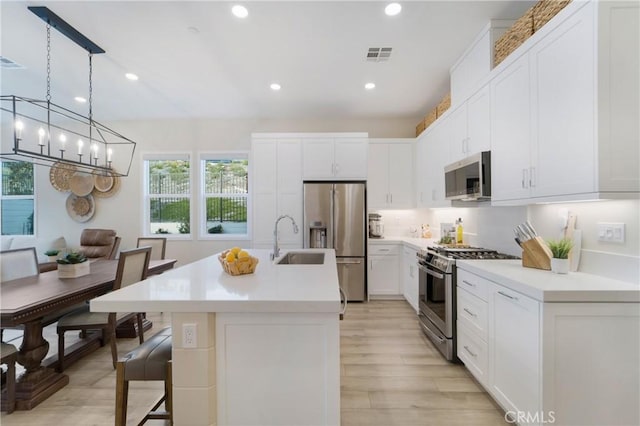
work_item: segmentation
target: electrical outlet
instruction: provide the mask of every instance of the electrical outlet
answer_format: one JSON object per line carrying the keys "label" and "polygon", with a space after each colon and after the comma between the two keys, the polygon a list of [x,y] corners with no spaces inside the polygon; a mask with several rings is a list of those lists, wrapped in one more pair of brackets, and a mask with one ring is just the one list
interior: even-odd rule
{"label": "electrical outlet", "polygon": [[598,233],[598,241],[616,243],[625,243],[625,223],[597,223]]}
{"label": "electrical outlet", "polygon": [[197,348],[197,324],[183,324],[182,343],[183,348]]}

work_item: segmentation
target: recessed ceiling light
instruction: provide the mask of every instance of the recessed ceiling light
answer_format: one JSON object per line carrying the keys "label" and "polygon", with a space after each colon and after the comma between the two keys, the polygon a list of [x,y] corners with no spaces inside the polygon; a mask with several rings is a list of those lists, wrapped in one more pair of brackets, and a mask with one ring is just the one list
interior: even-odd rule
{"label": "recessed ceiling light", "polygon": [[277,91],[281,89],[281,88],[280,84],[276,83],[272,83],[270,86],[271,89],[275,91]]}
{"label": "recessed ceiling light", "polygon": [[398,3],[389,3],[385,8],[385,14],[389,16],[394,16],[400,13],[402,8],[402,6]]}
{"label": "recessed ceiling light", "polygon": [[238,5],[236,5],[232,7],[232,12],[236,17],[241,18],[246,18],[248,15],[248,11],[244,6]]}
{"label": "recessed ceiling light", "polygon": [[139,78],[136,74],[130,73],[126,73],[125,76],[128,79],[133,81],[137,81]]}
{"label": "recessed ceiling light", "polygon": [[374,83],[370,82],[365,84],[365,89],[370,90],[374,89],[376,87]]}
{"label": "recessed ceiling light", "polygon": [[86,103],[87,100],[83,97],[78,96],[74,98],[75,101],[81,103]]}

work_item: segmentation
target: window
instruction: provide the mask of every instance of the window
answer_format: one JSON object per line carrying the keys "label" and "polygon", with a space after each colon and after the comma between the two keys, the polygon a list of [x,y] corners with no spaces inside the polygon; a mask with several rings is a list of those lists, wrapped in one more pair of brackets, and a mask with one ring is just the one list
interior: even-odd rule
{"label": "window", "polygon": [[144,160],[145,180],[145,219],[144,230],[145,235],[160,234],[169,234],[187,236],[191,235],[191,173],[189,155],[143,155]]}
{"label": "window", "polygon": [[6,161],[1,163],[0,173],[1,177],[1,196],[0,200],[1,220],[1,231],[2,235],[34,235],[34,171],[33,164],[29,162],[22,162]]}
{"label": "window", "polygon": [[248,226],[248,153],[230,153],[228,154],[210,154],[201,156],[201,167],[203,198],[202,206],[202,234],[212,238],[229,239],[248,238],[249,231]]}

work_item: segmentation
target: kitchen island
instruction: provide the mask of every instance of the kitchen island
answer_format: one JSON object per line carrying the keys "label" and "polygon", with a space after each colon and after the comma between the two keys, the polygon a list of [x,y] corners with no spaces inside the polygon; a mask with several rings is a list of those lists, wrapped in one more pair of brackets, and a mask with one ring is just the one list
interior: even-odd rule
{"label": "kitchen island", "polygon": [[[250,250],[250,254],[260,261],[253,275],[231,276],[224,272],[215,254],[211,256],[90,301],[91,310],[101,312],[171,312],[172,318],[174,424],[179,425],[334,425],[340,423],[339,325],[340,299],[335,254],[334,250],[310,249],[303,252],[324,253],[324,262],[320,264],[279,264],[269,259],[269,250]],[[183,337],[184,328],[195,331],[193,339]]]}

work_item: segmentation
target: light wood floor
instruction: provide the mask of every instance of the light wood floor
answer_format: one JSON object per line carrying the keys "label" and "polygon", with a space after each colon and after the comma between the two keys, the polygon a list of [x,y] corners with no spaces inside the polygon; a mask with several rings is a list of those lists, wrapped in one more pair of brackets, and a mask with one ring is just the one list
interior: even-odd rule
{"label": "light wood floor", "polygon": [[[341,421],[343,426],[362,425],[372,426],[455,425],[504,425],[503,413],[473,379],[462,365],[447,363],[420,331],[415,313],[405,301],[373,301],[368,303],[350,304],[345,319],[341,323]],[[114,425],[115,372],[111,366],[109,346],[105,346],[65,370],[70,378],[70,384],[30,411],[17,411],[10,415],[3,412],[0,421],[1,426],[20,425],[65,426]],[[131,382],[129,394],[128,424],[137,424],[162,393],[162,384],[153,382]],[[151,336],[164,326],[170,325],[170,315],[147,314],[154,326],[145,336]],[[136,339],[118,339],[118,348],[121,356],[138,344]],[[46,334],[53,350],[56,346],[55,329],[49,328]],[[147,426],[164,425],[165,421],[148,421]]]}

